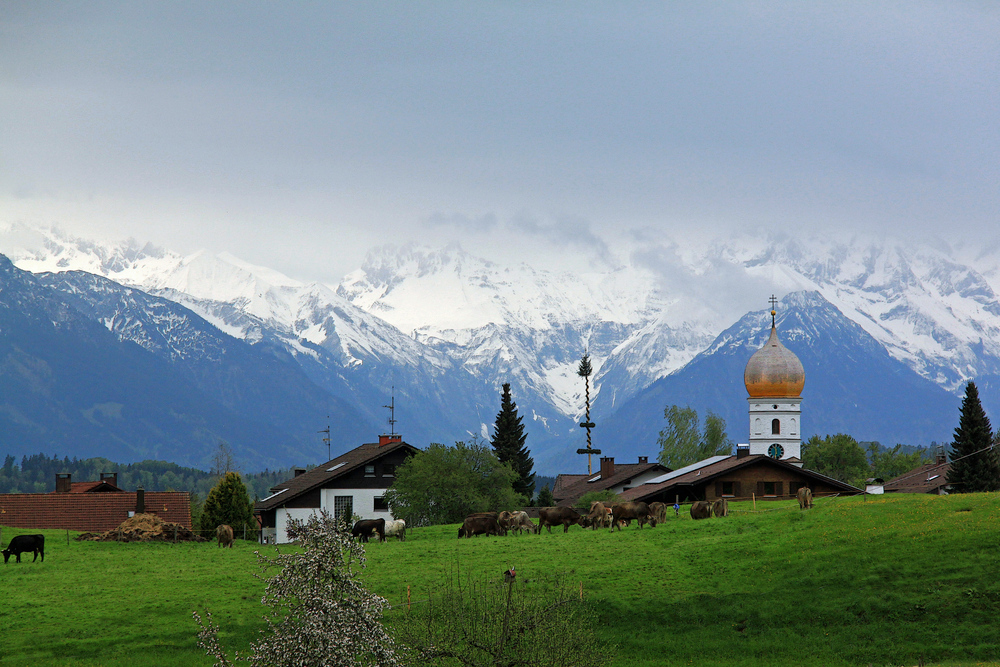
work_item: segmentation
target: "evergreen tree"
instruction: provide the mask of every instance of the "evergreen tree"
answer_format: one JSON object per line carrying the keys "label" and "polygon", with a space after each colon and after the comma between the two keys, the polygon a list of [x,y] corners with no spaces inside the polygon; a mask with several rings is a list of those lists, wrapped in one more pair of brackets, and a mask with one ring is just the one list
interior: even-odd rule
{"label": "evergreen tree", "polygon": [[503,383],[502,388],[501,409],[496,418],[491,444],[500,462],[509,464],[518,475],[513,485],[514,491],[528,498],[533,497],[534,487],[533,459],[525,445],[527,435],[525,434],[522,419],[518,414],[516,405],[511,396],[509,383]]}
{"label": "evergreen tree", "polygon": [[535,505],[538,507],[549,507],[554,506],[555,502],[553,497],[552,490],[549,486],[545,485],[540,491],[536,500]]}
{"label": "evergreen tree", "polygon": [[955,430],[950,456],[952,462],[947,477],[949,483],[960,493],[1000,491],[1000,454],[996,447],[990,448],[993,440],[993,435],[990,422],[981,404],[975,382],[969,381],[961,408],[959,425]]}
{"label": "evergreen tree", "polygon": [[202,535],[207,536],[214,535],[217,526],[224,524],[231,526],[235,535],[242,538],[245,529],[247,536],[256,536],[257,525],[253,515],[253,506],[246,487],[240,475],[235,472],[227,472],[209,493],[203,505],[200,526]]}

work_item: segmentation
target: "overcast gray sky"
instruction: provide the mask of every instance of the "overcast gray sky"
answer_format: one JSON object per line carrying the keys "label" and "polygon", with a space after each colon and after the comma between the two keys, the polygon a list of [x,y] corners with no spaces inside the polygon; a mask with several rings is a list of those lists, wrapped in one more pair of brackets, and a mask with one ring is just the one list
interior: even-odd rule
{"label": "overcast gray sky", "polygon": [[827,229],[996,234],[1000,196],[1000,5],[994,2],[507,2],[292,3],[120,2],[61,3],[0,0],[0,221],[52,222],[81,235],[134,236],[179,250],[225,250],[300,278],[334,282],[361,263],[366,248],[384,242],[459,240],[469,250],[494,257],[603,257],[623,239],[669,239],[746,227],[804,231]]}

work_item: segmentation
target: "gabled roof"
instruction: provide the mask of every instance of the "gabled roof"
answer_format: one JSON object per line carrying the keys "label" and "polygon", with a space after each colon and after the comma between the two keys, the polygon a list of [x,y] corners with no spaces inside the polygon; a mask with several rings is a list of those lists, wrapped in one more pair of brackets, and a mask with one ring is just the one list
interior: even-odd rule
{"label": "gabled roof", "polygon": [[[0,524],[13,527],[43,529],[66,529],[91,532],[103,532],[114,528],[129,517],[129,513],[136,510],[137,494],[133,492],[116,493],[52,493],[30,494],[0,494]],[[165,521],[191,528],[190,497],[189,492],[144,492],[144,503],[146,512],[155,514]]]}
{"label": "gabled roof", "polygon": [[558,505],[569,506],[585,494],[594,491],[600,491],[610,489],[617,486],[627,484],[635,478],[647,472],[659,470],[667,474],[670,469],[659,463],[654,463],[614,464],[614,474],[605,479],[599,470],[592,475],[572,476],[577,478],[570,483],[564,485],[559,494],[553,491],[553,495]]}
{"label": "gabled roof", "polygon": [[256,503],[255,508],[257,512],[271,510],[283,505],[291,500],[315,489],[323,487],[335,479],[349,474],[360,467],[377,460],[392,452],[403,449],[413,453],[420,452],[418,448],[401,441],[381,445],[374,443],[366,443],[332,460],[317,466],[311,470],[271,487],[272,495]]}
{"label": "gabled roof", "polygon": [[105,480],[99,481],[77,482],[71,482],[69,493],[113,492],[122,493],[125,491]]}
{"label": "gabled roof", "polygon": [[676,486],[692,486],[710,482],[723,475],[739,469],[755,465],[769,465],[787,469],[824,483],[848,493],[861,493],[860,489],[826,476],[795,465],[784,460],[777,459],[761,454],[739,458],[734,455],[723,457],[712,457],[664,476],[663,480],[655,483],[651,482],[633,488],[621,494],[624,500],[640,500]]}
{"label": "gabled roof", "polygon": [[921,493],[932,493],[948,485],[947,476],[950,469],[950,462],[926,464],[888,481],[884,485],[884,492]]}

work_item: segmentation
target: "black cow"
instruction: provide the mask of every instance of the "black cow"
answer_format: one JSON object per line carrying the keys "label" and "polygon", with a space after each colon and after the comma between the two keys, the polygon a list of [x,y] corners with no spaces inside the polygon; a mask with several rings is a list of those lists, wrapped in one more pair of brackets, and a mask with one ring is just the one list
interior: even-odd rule
{"label": "black cow", "polygon": [[378,535],[378,541],[385,542],[385,518],[368,520],[360,520],[353,525],[352,532],[352,536],[359,537],[361,542],[368,542],[373,533]]}
{"label": "black cow", "polygon": [[44,535],[39,534],[35,535],[22,535],[12,538],[6,549],[2,550],[5,565],[8,562],[10,555],[15,554],[17,563],[21,563],[21,553],[30,551],[34,553],[33,563],[35,562],[40,554],[44,563]]}

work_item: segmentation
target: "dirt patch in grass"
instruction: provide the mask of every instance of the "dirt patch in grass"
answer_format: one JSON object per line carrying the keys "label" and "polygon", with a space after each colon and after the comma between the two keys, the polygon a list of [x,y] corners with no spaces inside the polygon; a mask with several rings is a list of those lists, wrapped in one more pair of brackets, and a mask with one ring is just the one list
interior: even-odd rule
{"label": "dirt patch in grass", "polygon": [[89,533],[84,533],[75,538],[79,541],[97,541],[140,542],[158,541],[173,542],[188,541],[203,542],[207,540],[179,524],[166,522],[153,514],[136,514],[123,522],[117,527],[101,534]]}

